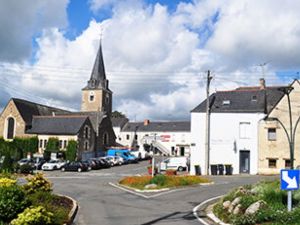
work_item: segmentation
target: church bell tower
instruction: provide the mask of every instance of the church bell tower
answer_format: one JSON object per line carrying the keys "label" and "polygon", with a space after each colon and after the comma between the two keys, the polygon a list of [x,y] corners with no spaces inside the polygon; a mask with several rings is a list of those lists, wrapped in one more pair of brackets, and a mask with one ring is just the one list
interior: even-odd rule
{"label": "church bell tower", "polygon": [[109,82],[106,78],[104,63],[102,51],[102,45],[100,39],[100,44],[96,59],[93,68],[90,79],[87,83],[87,86],[82,89],[82,95],[81,112],[103,112],[111,116],[112,108],[112,92],[109,88]]}

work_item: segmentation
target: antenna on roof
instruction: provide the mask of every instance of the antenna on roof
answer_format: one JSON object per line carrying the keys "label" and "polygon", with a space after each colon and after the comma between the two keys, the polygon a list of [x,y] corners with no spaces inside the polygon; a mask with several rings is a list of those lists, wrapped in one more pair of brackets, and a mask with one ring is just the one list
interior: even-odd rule
{"label": "antenna on roof", "polygon": [[266,62],[265,62],[258,65],[259,66],[261,67],[262,71],[262,78],[265,79],[265,72],[264,68],[270,61]]}

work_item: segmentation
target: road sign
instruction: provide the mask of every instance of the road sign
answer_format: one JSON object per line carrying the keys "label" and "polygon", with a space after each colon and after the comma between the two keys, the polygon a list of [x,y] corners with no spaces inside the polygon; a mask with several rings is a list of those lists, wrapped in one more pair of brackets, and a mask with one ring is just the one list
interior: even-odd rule
{"label": "road sign", "polygon": [[281,190],[298,190],[299,188],[299,170],[281,170]]}

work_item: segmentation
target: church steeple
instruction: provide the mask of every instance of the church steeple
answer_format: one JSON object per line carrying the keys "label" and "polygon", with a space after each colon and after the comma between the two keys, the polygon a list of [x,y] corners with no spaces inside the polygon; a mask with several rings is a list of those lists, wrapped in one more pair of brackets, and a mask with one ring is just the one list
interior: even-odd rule
{"label": "church steeple", "polygon": [[99,51],[98,49],[96,58],[91,74],[90,78],[87,83],[87,85],[82,90],[82,98],[81,111],[94,111],[106,113],[110,116],[112,109],[112,93],[109,88],[109,82],[106,78],[103,56],[102,51],[102,44],[100,39]]}
{"label": "church steeple", "polygon": [[100,43],[96,58],[94,64],[90,79],[88,82],[88,85],[83,89],[108,89],[108,80],[106,79],[106,75],[105,70],[103,57],[102,50],[102,44],[100,39]]}

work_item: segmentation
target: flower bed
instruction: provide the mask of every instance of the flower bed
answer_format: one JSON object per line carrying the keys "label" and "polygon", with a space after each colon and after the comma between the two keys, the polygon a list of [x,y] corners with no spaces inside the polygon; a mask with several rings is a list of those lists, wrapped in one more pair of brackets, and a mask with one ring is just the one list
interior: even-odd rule
{"label": "flower bed", "polygon": [[157,175],[153,177],[149,176],[135,176],[127,177],[121,180],[119,183],[126,186],[142,190],[144,190],[146,185],[152,184],[156,185],[155,189],[169,188],[176,187],[192,185],[203,183],[207,183],[211,182],[207,179],[202,177],[196,176],[173,176]]}
{"label": "flower bed", "polygon": [[0,175],[0,224],[7,224],[20,225],[24,224],[29,225],[43,224],[60,225],[68,221],[68,215],[73,205],[72,201],[64,197],[57,196],[52,193],[51,183],[44,178],[42,174],[37,174],[37,175],[26,178],[28,182],[24,185],[18,185],[15,178],[6,176],[1,178]]}
{"label": "flower bed", "polygon": [[250,225],[259,224],[278,225],[282,224],[289,225],[294,225],[299,224],[300,218],[300,191],[295,191],[293,194],[293,201],[294,207],[292,212],[287,212],[287,191],[280,191],[280,185],[279,181],[273,181],[271,182],[262,182],[255,185],[247,185],[234,190],[221,199],[218,203],[213,206],[213,211],[216,216],[224,222],[236,225]]}

